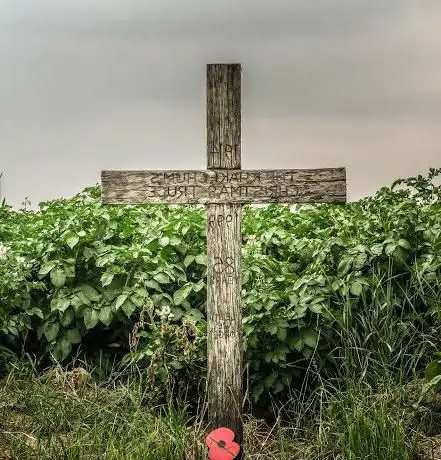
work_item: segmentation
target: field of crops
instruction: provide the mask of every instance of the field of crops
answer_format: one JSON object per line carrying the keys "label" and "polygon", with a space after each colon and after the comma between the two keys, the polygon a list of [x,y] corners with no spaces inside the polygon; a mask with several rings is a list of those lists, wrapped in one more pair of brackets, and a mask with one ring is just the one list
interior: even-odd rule
{"label": "field of crops", "polygon": [[[0,390],[0,446],[13,458],[95,458],[107,448],[105,458],[205,458],[199,438],[189,434],[195,426],[203,433],[206,359],[206,268],[204,211],[201,207],[129,206],[101,206],[99,187],[90,187],[73,198],[43,203],[37,212],[0,207],[0,373],[4,383]],[[247,441],[252,458],[365,459],[368,455],[385,460],[416,458],[441,431],[441,406],[436,392],[441,383],[441,360],[436,353],[441,347],[441,191],[437,185],[441,170],[431,170],[427,175],[399,181],[370,198],[346,205],[245,207],[243,227],[243,305],[245,337]],[[80,390],[66,384],[68,373],[79,367],[86,369],[87,378]],[[78,411],[89,416],[78,419]]]}

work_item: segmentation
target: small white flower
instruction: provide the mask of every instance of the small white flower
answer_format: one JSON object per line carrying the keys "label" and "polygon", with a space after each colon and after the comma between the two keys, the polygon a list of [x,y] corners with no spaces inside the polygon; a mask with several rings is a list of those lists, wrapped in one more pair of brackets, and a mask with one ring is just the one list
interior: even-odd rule
{"label": "small white flower", "polygon": [[23,265],[25,264],[26,260],[26,258],[21,256],[16,256],[16,260],[18,264]]}
{"label": "small white flower", "polygon": [[8,252],[10,249],[9,247],[0,243],[0,259],[2,258],[6,258],[6,256]]}
{"label": "small white flower", "polygon": [[166,305],[164,306],[163,306],[159,312],[159,315],[161,319],[161,321],[171,320],[174,316],[172,312],[171,311],[170,306]]}

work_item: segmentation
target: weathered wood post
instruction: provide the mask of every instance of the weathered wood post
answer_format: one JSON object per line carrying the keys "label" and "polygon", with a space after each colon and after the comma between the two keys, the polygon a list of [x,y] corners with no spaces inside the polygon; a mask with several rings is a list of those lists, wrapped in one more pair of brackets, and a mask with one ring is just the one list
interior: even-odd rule
{"label": "weathered wood post", "polygon": [[[243,433],[242,416],[243,393],[242,386],[242,320],[241,295],[241,204],[224,204],[207,204],[207,250],[208,264],[207,293],[208,337],[208,391],[209,417],[214,426],[223,426],[232,429],[236,434],[236,441],[241,442]],[[218,64],[207,65],[207,169],[241,169],[241,64],[222,65]]]}
{"label": "weathered wood post", "polygon": [[234,430],[238,442],[242,441],[243,434],[242,415],[243,392],[242,385],[242,322],[241,299],[241,205],[247,203],[344,203],[346,199],[346,172],[344,168],[305,169],[241,170],[241,66],[237,64],[212,64],[207,66],[207,170],[102,171],[102,199],[104,204],[205,204],[207,214],[207,253],[208,375],[209,417],[213,428],[224,427]]}

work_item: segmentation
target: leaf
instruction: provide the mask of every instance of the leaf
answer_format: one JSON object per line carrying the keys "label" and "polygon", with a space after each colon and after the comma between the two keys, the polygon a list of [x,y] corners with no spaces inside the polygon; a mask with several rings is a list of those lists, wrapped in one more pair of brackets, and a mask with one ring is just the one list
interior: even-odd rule
{"label": "leaf", "polygon": [[203,320],[204,319],[204,315],[203,314],[200,310],[192,308],[186,313],[185,318],[189,319],[190,320],[194,323],[197,323]]}
{"label": "leaf", "polygon": [[410,244],[407,240],[404,239],[400,239],[397,244],[401,247],[408,250],[411,249],[411,245]]}
{"label": "leaf", "polygon": [[134,313],[136,309],[136,305],[129,299],[127,299],[122,305],[122,309],[125,313],[128,318],[130,318],[133,313]]}
{"label": "leaf", "polygon": [[381,244],[374,244],[370,249],[371,253],[378,256],[382,254],[383,250],[383,245]]}
{"label": "leaf", "polygon": [[274,355],[273,351],[269,351],[265,353],[264,358],[265,362],[268,363],[272,361]]}
{"label": "leaf", "polygon": [[169,245],[170,244],[170,240],[167,236],[163,237],[159,240],[159,244],[164,247]]}
{"label": "leaf", "polygon": [[[37,327],[37,336],[38,340],[41,340],[42,336],[43,338],[45,327],[45,325],[44,325]],[[7,333],[7,332],[8,331],[4,332]]]}
{"label": "leaf", "polygon": [[441,387],[441,375],[438,375],[435,377],[427,383],[423,385],[422,392],[421,391],[420,402],[423,397],[428,391],[433,390],[438,391]]}
{"label": "leaf", "polygon": [[30,316],[35,316],[33,315],[40,317],[38,318],[44,319],[44,315],[40,308],[34,307],[26,312]]}
{"label": "leaf", "polygon": [[188,300],[186,298],[184,301],[183,299],[182,305],[181,305],[183,309],[187,309],[187,310],[191,308],[191,306]]}
{"label": "leaf", "polygon": [[126,300],[128,296],[127,294],[122,294],[118,296],[115,303],[115,308],[117,311]]}
{"label": "leaf", "polygon": [[170,282],[170,279],[167,274],[161,272],[153,276],[153,279],[159,283],[162,284],[166,284]]}
{"label": "leaf", "polygon": [[95,251],[93,249],[86,247],[85,247],[83,251],[83,256],[85,259],[87,261],[93,257],[95,255]]}
{"label": "leaf", "polygon": [[253,388],[252,392],[254,401],[257,402],[264,391],[264,387],[263,383],[259,383]]}
{"label": "leaf", "polygon": [[294,315],[292,315],[291,319],[298,319],[302,318],[306,316],[306,312],[308,308],[308,306],[306,305],[303,305],[295,307],[294,311]]}
{"label": "leaf", "polygon": [[99,311],[99,320],[108,327],[112,320],[112,311],[110,307],[108,306],[104,307],[102,307]]}
{"label": "leaf", "polygon": [[367,254],[365,253],[361,253],[356,256],[353,262],[353,265],[355,269],[360,269],[364,267],[367,261]]}
{"label": "leaf", "polygon": [[195,256],[193,255],[187,255],[184,260],[184,266],[187,267],[195,260]]}
{"label": "leaf", "polygon": [[57,297],[53,297],[51,301],[51,311],[56,311],[63,312],[69,307],[70,303],[70,299],[68,298],[63,297],[59,298]]}
{"label": "leaf", "polygon": [[289,351],[287,347],[283,345],[279,345],[274,353],[273,359],[272,361],[276,363],[282,361],[286,361],[286,355]]}
{"label": "leaf", "polygon": [[304,347],[304,342],[301,336],[297,336],[297,337],[292,338],[289,343],[290,347],[295,349],[300,352]]}
{"label": "leaf", "polygon": [[353,281],[355,282],[352,282],[350,287],[350,291],[354,296],[358,296],[357,297],[361,295],[363,288],[362,289],[362,284],[358,281]]}
{"label": "leaf", "polygon": [[71,305],[75,307],[76,309],[84,305],[90,305],[91,303],[89,299],[85,296],[84,292],[80,291],[79,291],[73,295],[71,299]]}
{"label": "leaf", "polygon": [[277,381],[275,385],[273,387],[273,393],[277,394],[283,390],[285,386],[282,382],[278,381]]}
{"label": "leaf", "polygon": [[38,274],[39,277],[42,277],[48,274],[58,263],[58,261],[54,260],[47,262],[41,266],[39,271]]}
{"label": "leaf", "polygon": [[67,340],[63,338],[60,342],[58,342],[54,350],[54,357],[59,361],[63,361],[70,355],[72,348],[72,347],[71,343]]}
{"label": "leaf", "polygon": [[89,309],[84,312],[84,323],[87,329],[91,329],[95,327],[97,324],[99,320],[99,316],[98,312],[94,309]]}
{"label": "leaf", "polygon": [[150,281],[146,281],[145,284],[148,288],[158,290],[156,291],[162,292],[162,290],[158,282],[154,280],[148,280]]}
{"label": "leaf", "polygon": [[75,265],[69,264],[63,264],[63,268],[66,276],[66,278],[74,278],[75,276]]}
{"label": "leaf", "polygon": [[430,381],[436,377],[436,376],[441,375],[441,363],[437,361],[432,361],[426,366],[426,370],[425,374],[427,382],[428,381]]}
{"label": "leaf", "polygon": [[391,243],[387,245],[385,251],[386,255],[389,256],[394,252],[396,248],[396,244]]}
{"label": "leaf", "polygon": [[58,334],[59,330],[59,324],[57,323],[53,323],[45,328],[44,333],[45,336],[47,341],[50,342],[51,342],[55,339]]}
{"label": "leaf", "polygon": [[70,325],[74,319],[75,318],[75,314],[73,310],[71,308],[63,313],[61,317],[60,322],[62,325],[62,326],[66,327]]}
{"label": "leaf", "polygon": [[66,330],[65,336],[66,340],[70,343],[73,344],[77,344],[81,342],[81,335],[78,329],[71,329],[67,331]]}
{"label": "leaf", "polygon": [[173,293],[173,299],[174,305],[178,306],[181,305],[191,292],[192,290],[192,286],[191,284],[187,284],[178,290]]}
{"label": "leaf", "polygon": [[314,303],[316,304],[309,305],[309,310],[312,312],[317,314],[321,314],[323,310],[324,306],[324,304],[322,303]]}
{"label": "leaf", "polygon": [[147,291],[144,287],[140,287],[142,288],[137,288],[135,291],[136,294],[142,298],[145,299],[149,297],[149,295]]}
{"label": "leaf", "polygon": [[109,285],[112,283],[114,276],[114,274],[108,273],[106,272],[105,274],[104,272],[100,279],[101,285],[104,287]]}
{"label": "leaf", "polygon": [[318,334],[314,331],[311,329],[306,329],[301,332],[303,341],[307,346],[311,348],[315,348],[318,338]]}
{"label": "leaf", "polygon": [[292,306],[296,306],[298,304],[299,298],[298,294],[294,293],[289,295],[290,302]]}
{"label": "leaf", "polygon": [[277,374],[273,372],[272,374],[267,375],[264,381],[266,389],[267,388],[271,388],[277,379]]}
{"label": "leaf", "polygon": [[107,265],[109,265],[113,263],[116,257],[116,254],[110,253],[106,254],[104,254],[100,256],[97,258],[95,263],[96,267],[103,267]]}
{"label": "leaf", "polygon": [[193,290],[194,292],[198,292],[202,290],[205,286],[205,283],[201,282],[199,282],[194,284],[193,285]]}
{"label": "leaf", "polygon": [[89,300],[95,302],[99,301],[101,297],[97,290],[91,286],[87,284],[85,284],[81,286],[81,289],[82,291]]}
{"label": "leaf", "polygon": [[135,293],[133,294],[132,295],[130,299],[137,307],[141,308],[144,306],[145,302],[145,298]]}
{"label": "leaf", "polygon": [[195,262],[198,264],[207,266],[207,258],[206,254],[200,254],[195,257]]}
{"label": "leaf", "polygon": [[351,268],[352,264],[352,262],[350,259],[346,258],[345,258],[340,261],[340,262],[337,269],[339,277],[340,276],[342,276],[348,273]]}
{"label": "leaf", "polygon": [[14,326],[13,325],[9,325],[7,330],[13,335],[16,336],[20,335],[19,334],[18,329]]}
{"label": "leaf", "polygon": [[178,246],[182,244],[182,240],[174,236],[170,239],[170,245],[173,246]]}
{"label": "leaf", "polygon": [[59,288],[63,287],[66,281],[66,276],[64,272],[61,268],[55,268],[51,270],[50,275],[51,281],[53,285],[57,288]]}
{"label": "leaf", "polygon": [[293,290],[296,291],[305,283],[305,280],[302,278],[298,278],[300,279],[297,279],[293,286]]}
{"label": "leaf", "polygon": [[70,235],[66,240],[66,244],[72,249],[76,246],[79,241],[79,237],[76,235]]}
{"label": "leaf", "polygon": [[331,287],[333,291],[337,291],[341,286],[341,284],[342,284],[340,279],[337,279],[332,282]]}
{"label": "leaf", "polygon": [[287,336],[287,332],[286,328],[279,328],[277,332],[277,336],[279,340],[283,342],[286,338]]}

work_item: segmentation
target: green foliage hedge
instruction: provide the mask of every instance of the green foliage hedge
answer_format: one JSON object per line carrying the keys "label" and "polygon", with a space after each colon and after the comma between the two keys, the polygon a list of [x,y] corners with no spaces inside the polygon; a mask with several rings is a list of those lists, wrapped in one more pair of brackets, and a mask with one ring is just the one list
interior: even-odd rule
{"label": "green foliage hedge", "polygon": [[[153,383],[158,386],[172,378],[181,383],[198,383],[204,374],[206,325],[205,315],[206,279],[205,228],[204,210],[200,207],[134,206],[101,206],[99,187],[90,187],[71,199],[63,199],[42,203],[38,212],[13,210],[6,206],[0,207],[0,340],[10,348],[23,349],[40,357],[48,356],[63,362],[78,353],[91,354],[98,350],[107,350],[147,366]],[[380,283],[388,282],[388,293],[400,308],[416,307],[423,317],[437,315],[440,309],[439,280],[441,269],[441,193],[434,183],[441,170],[431,170],[427,176],[398,181],[389,188],[383,188],[373,197],[345,205],[322,205],[245,207],[243,227],[243,297],[247,371],[255,400],[266,391],[278,393],[295,384],[315,355],[314,364],[326,366],[337,343],[335,331],[341,323],[344,305],[350,305],[352,312],[367,308]]]}

